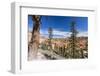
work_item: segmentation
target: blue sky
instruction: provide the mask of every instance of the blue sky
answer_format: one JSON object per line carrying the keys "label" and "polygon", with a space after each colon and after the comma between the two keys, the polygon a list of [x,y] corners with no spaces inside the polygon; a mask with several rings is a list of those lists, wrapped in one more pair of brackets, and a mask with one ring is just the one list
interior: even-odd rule
{"label": "blue sky", "polygon": [[[53,30],[53,36],[56,37],[69,37],[71,33],[70,30],[70,26],[72,21],[75,21],[76,23],[76,28],[79,33],[77,34],[80,36],[87,36],[88,32],[87,34],[88,28],[88,17],[81,17],[67,16],[41,16],[41,20],[40,33],[42,35],[48,37],[48,29],[50,26]],[[32,21],[32,15],[28,15],[28,25],[29,31],[32,31],[32,29],[34,21]]]}

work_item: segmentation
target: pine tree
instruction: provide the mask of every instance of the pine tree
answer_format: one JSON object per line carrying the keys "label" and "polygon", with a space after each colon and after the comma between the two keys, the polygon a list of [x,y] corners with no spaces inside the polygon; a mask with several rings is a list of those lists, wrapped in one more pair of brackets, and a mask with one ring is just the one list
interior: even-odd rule
{"label": "pine tree", "polygon": [[49,46],[51,50],[52,48],[52,42],[51,42],[53,35],[52,36],[53,32],[53,31],[51,27],[50,26],[48,30],[49,36]]}
{"label": "pine tree", "polygon": [[71,27],[70,25],[71,29],[70,31],[71,31],[70,44],[71,54],[72,59],[73,58],[77,57],[75,56],[76,46],[76,39],[77,31],[75,25],[76,27],[76,23],[74,22],[75,21],[71,22]]}

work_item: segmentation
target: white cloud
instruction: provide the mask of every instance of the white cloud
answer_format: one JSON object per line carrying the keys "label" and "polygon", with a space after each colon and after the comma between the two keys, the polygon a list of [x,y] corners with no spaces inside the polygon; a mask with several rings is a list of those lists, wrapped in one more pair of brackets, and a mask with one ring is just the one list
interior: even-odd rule
{"label": "white cloud", "polygon": [[88,37],[88,32],[79,32],[77,35],[77,37],[82,37],[80,36],[87,37]]}
{"label": "white cloud", "polygon": [[[63,31],[53,29],[53,38],[66,38],[71,36],[71,32]],[[47,38],[48,38],[48,34],[49,36],[48,31],[49,30],[40,30],[41,37],[42,36],[43,36]],[[88,32],[78,32],[77,37],[87,37],[88,36]],[[29,28],[29,30],[32,30],[32,28]]]}
{"label": "white cloud", "polygon": [[54,35],[58,35],[60,37],[67,38],[65,37],[70,37],[71,33],[71,32],[60,31],[58,30],[54,30],[53,33]]}
{"label": "white cloud", "polygon": [[[54,35],[59,35],[65,38],[68,37],[72,36],[71,35],[71,32],[68,32],[55,30],[53,32]],[[78,32],[77,37],[87,37],[88,36],[88,32],[84,31],[82,32]]]}
{"label": "white cloud", "polygon": [[[56,38],[54,37],[59,38],[63,38],[70,37],[71,33],[72,32],[66,32],[57,30],[53,30],[53,37]],[[43,35],[48,37],[48,30],[40,30],[41,35],[43,36]]]}
{"label": "white cloud", "polygon": [[48,34],[48,31],[46,30],[41,30],[40,28],[40,34]]}

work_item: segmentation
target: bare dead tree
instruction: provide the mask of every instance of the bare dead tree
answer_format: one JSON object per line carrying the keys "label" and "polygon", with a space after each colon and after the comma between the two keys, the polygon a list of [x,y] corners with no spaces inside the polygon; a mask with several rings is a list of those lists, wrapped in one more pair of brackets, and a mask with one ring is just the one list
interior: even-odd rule
{"label": "bare dead tree", "polygon": [[30,56],[31,54],[33,58],[37,58],[36,57],[38,50],[39,45],[40,33],[40,16],[36,15],[33,15],[32,18],[33,22],[33,26],[32,33],[31,40],[28,47],[30,48],[28,49],[30,54]]}

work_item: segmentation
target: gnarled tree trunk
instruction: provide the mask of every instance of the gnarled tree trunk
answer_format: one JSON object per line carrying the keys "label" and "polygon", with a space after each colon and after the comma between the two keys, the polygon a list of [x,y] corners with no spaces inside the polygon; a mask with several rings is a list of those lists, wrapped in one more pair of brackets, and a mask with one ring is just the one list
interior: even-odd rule
{"label": "gnarled tree trunk", "polygon": [[31,40],[28,46],[29,47],[28,51],[29,49],[29,60],[31,60],[36,59],[38,51],[39,44],[40,34],[40,16],[34,15],[32,16],[33,24],[33,28],[32,33]]}

